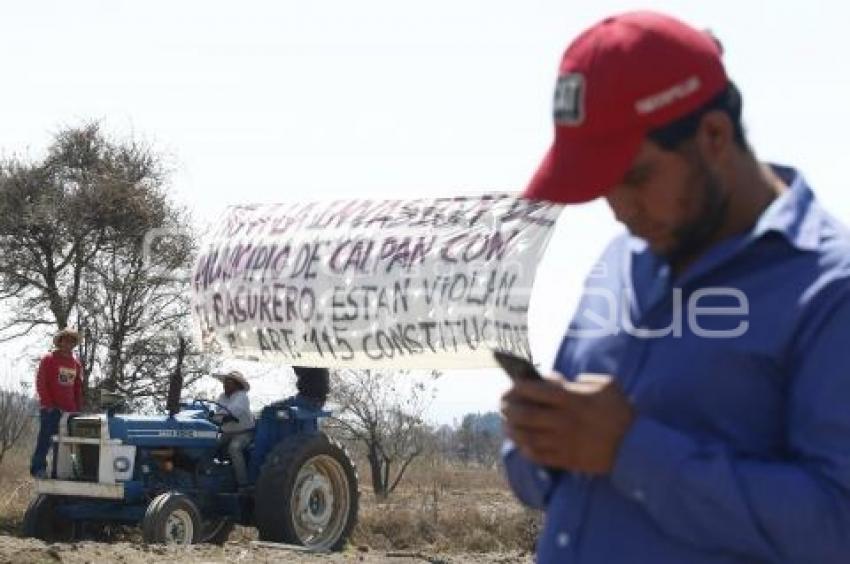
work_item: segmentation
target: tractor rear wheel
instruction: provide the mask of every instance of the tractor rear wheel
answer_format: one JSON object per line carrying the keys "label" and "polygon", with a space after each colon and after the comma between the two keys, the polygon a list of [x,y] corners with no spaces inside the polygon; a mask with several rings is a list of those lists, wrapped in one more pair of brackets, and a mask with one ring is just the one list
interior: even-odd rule
{"label": "tractor rear wheel", "polygon": [[262,467],[255,490],[255,519],[261,540],[298,544],[314,550],[326,551],[342,549],[350,536],[356,521],[359,497],[356,470],[344,448],[321,433],[289,436],[271,451]]}
{"label": "tractor rear wheel", "polygon": [[155,497],[148,507],[142,522],[142,531],[144,543],[152,544],[188,545],[201,541],[202,523],[200,513],[196,505],[186,495],[175,492],[167,492]]}
{"label": "tractor rear wheel", "polygon": [[24,515],[22,526],[22,532],[25,537],[37,538],[46,542],[73,542],[76,537],[76,523],[56,515],[56,510],[59,503],[58,496],[40,494],[31,501]]}

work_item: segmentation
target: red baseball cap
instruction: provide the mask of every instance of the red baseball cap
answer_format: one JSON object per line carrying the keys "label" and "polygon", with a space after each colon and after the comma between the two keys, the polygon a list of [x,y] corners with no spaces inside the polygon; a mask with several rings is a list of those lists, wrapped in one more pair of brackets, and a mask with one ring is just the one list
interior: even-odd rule
{"label": "red baseball cap", "polygon": [[667,124],[696,110],[724,89],[729,82],[721,60],[721,48],[711,35],[666,15],[647,11],[637,11],[609,17],[583,32],[569,45],[561,61],[554,99],[555,138],[553,144],[524,193],[525,198],[562,203],[581,203],[597,198],[621,182],[637,154],[648,131]]}

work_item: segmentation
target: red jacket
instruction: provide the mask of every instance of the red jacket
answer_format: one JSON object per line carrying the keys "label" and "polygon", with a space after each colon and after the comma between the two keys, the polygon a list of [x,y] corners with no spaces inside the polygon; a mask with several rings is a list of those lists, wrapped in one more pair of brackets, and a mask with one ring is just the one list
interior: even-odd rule
{"label": "red jacket", "polygon": [[38,369],[36,385],[40,403],[42,408],[58,408],[63,411],[70,412],[82,411],[82,372],[80,363],[72,356],[66,356],[57,351],[53,351],[42,358]]}

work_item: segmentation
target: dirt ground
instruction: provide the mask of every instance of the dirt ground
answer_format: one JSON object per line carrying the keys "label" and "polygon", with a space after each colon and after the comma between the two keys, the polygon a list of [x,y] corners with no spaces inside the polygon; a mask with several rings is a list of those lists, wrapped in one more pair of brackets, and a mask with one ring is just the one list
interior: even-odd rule
{"label": "dirt ground", "polygon": [[[39,540],[19,538],[20,526],[26,507],[34,495],[27,471],[28,448],[7,457],[0,468],[0,564],[67,563],[153,564],[166,561],[172,563],[229,563],[246,562],[337,563],[361,562],[365,563],[502,564],[532,564],[534,544],[541,522],[539,514],[521,507],[508,489],[498,469],[424,464],[411,470],[405,481],[389,500],[378,502],[367,490],[361,492],[359,517],[347,551],[331,554],[307,553],[300,547],[258,542],[255,528],[237,527],[224,547],[197,545],[185,548],[143,545],[138,530],[132,528],[110,531],[111,543],[86,540],[69,544],[47,544]],[[89,539],[105,540],[95,535],[86,535]]]}
{"label": "dirt ground", "polygon": [[123,542],[110,544],[90,542],[67,544],[49,544],[36,540],[0,535],[0,564],[71,563],[75,564],[92,563],[148,564],[152,562],[193,563],[283,562],[298,564],[311,563],[337,563],[360,562],[369,564],[386,563],[413,563],[451,564],[462,563],[485,564],[529,564],[533,562],[533,556],[507,553],[461,554],[443,555],[412,551],[390,551],[384,552],[353,549],[343,553],[327,554],[311,554],[298,547],[256,542],[229,542],[223,547],[200,545],[185,547],[148,546]]}

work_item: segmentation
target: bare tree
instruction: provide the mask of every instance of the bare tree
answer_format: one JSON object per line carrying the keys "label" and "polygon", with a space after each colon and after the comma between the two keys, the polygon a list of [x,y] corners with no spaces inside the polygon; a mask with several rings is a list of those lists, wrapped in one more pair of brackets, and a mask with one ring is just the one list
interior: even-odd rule
{"label": "bare tree", "polygon": [[364,448],[370,467],[373,491],[378,498],[384,499],[393,492],[399,484],[410,464],[425,451],[430,432],[422,417],[435,392],[434,380],[439,377],[439,372],[432,372],[425,378],[417,378],[408,371],[358,370],[340,370],[332,373],[331,400],[337,412],[334,422],[337,429],[344,439],[358,443]]}
{"label": "bare tree", "polygon": [[465,463],[473,462],[488,467],[494,467],[498,462],[503,436],[501,429],[501,420],[498,413],[490,412],[483,414],[475,414],[469,413],[464,416],[460,425],[454,433],[454,446],[455,454]]}
{"label": "bare tree", "polygon": [[150,216],[147,211],[150,194],[160,191],[165,174],[155,154],[148,148],[138,143],[112,144],[101,132],[98,124],[87,124],[81,127],[66,129],[57,134],[44,159],[35,163],[12,158],[0,166],[0,296],[12,300],[14,315],[2,328],[4,341],[25,334],[39,326],[67,327],[78,300],[82,279],[86,270],[107,242],[128,230],[133,231]]}
{"label": "bare tree", "polygon": [[0,465],[9,450],[14,447],[30,424],[30,414],[34,409],[33,400],[26,395],[16,391],[0,389]]}
{"label": "bare tree", "polygon": [[[80,326],[89,349],[86,355],[90,371],[100,374],[102,387],[119,392],[139,403],[149,400],[164,401],[166,386],[158,385],[172,369],[169,364],[177,355],[180,339],[189,332],[188,279],[178,274],[189,270],[196,246],[196,241],[181,210],[160,203],[162,208],[155,227],[158,236],[146,239],[150,232],[138,233],[136,237],[110,243],[92,263],[83,284],[83,291],[80,297]],[[213,367],[211,359],[191,346],[186,352],[183,369],[185,385],[190,385]]]}
{"label": "bare tree", "polygon": [[[79,352],[83,364],[85,389],[100,385],[136,397],[164,398],[164,381],[172,367],[179,334],[185,333],[190,311],[185,296],[186,282],[172,273],[188,269],[193,259],[195,241],[186,212],[168,198],[165,159],[144,143],[131,139],[117,142],[105,136],[97,122],[60,130],[43,159],[32,163],[14,157],[0,164],[0,296],[12,316],[0,327],[0,342],[30,333],[34,329],[78,325],[84,337]],[[196,350],[187,355],[187,381],[205,368],[203,359]],[[146,236],[153,231],[164,235],[151,242]]]}

